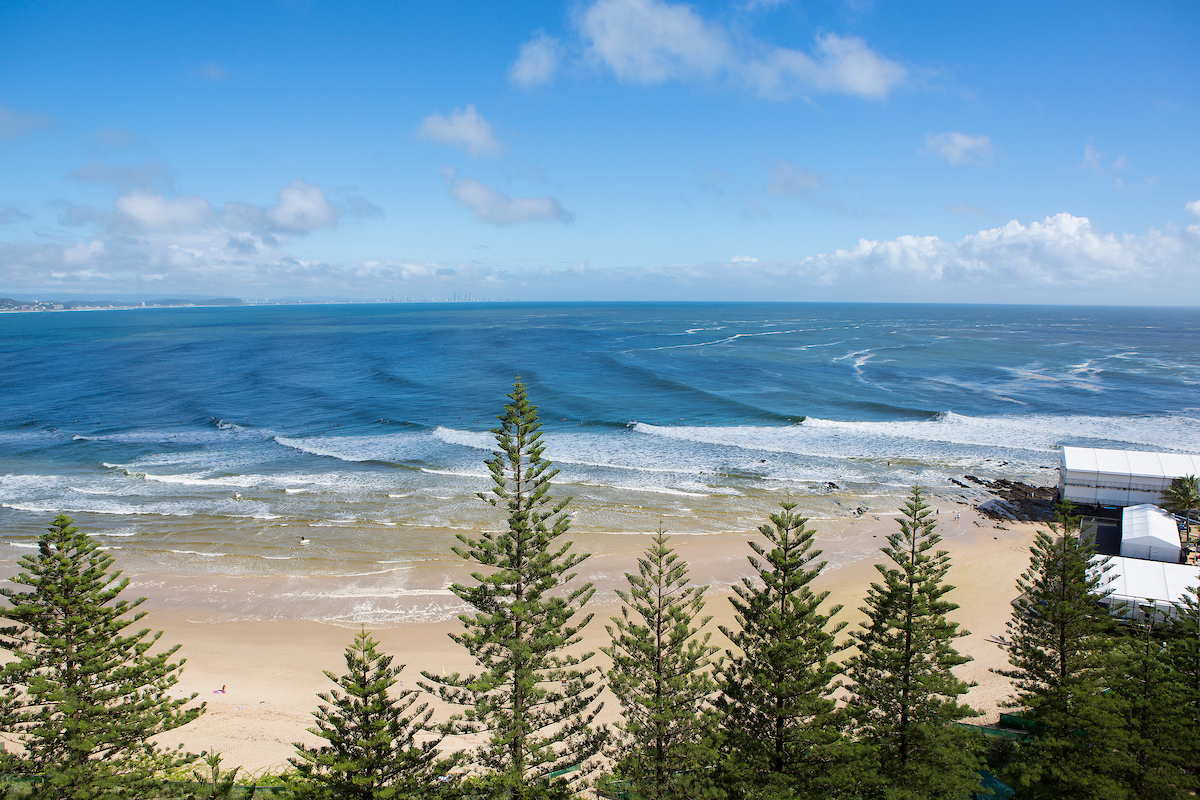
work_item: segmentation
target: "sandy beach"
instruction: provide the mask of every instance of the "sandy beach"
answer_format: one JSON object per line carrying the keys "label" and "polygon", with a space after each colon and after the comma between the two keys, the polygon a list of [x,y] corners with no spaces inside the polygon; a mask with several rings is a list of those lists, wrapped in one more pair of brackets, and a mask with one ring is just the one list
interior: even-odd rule
{"label": "sandy beach", "polygon": [[[188,660],[177,689],[207,703],[207,714],[162,738],[164,744],[182,743],[189,751],[220,751],[229,765],[240,765],[250,773],[284,768],[296,741],[316,741],[308,731],[318,694],[333,687],[322,671],[343,672],[343,651],[358,627],[292,619],[211,622],[206,609],[186,610],[157,592],[140,590],[136,575],[131,590],[147,594],[145,624],[164,632],[162,642],[182,644],[178,654]],[[981,720],[996,720],[998,704],[1008,695],[1007,680],[988,671],[1005,663],[1005,655],[993,639],[1004,634],[1017,577],[1028,565],[1028,547],[1038,526],[1032,523],[995,523],[958,498],[933,498],[944,546],[953,556],[949,580],[956,588],[951,596],[961,607],[952,617],[972,633],[959,641],[959,650],[975,659],[959,669],[962,677],[977,684],[967,700],[983,713]],[[818,545],[831,565],[818,579],[817,586],[830,592],[829,602],[845,606],[837,618],[856,626],[863,616],[859,610],[869,584],[878,575],[872,564],[885,536],[897,530],[893,515],[871,512],[847,524],[816,525]],[[713,615],[714,643],[726,645],[716,626],[733,622],[729,585],[751,574],[746,543],[755,533],[749,524],[744,533],[718,537],[673,537],[673,545],[689,563],[693,582],[711,586],[706,613]],[[407,666],[401,676],[406,688],[414,687],[421,671],[470,671],[474,664],[448,636],[460,623],[445,620],[370,627],[385,652]],[[587,561],[580,576],[598,583],[597,601],[587,607],[596,617],[586,630],[584,646],[594,649],[608,642],[603,623],[619,610],[610,589],[620,585],[646,543],[641,536],[613,536],[621,543]],[[606,695],[605,721],[616,719],[616,702]],[[439,708],[436,719],[444,719],[447,711]]]}

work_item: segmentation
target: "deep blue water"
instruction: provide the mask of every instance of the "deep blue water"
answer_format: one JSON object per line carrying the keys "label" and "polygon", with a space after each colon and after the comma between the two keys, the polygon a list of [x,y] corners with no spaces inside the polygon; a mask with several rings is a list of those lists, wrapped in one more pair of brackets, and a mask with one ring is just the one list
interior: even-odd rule
{"label": "deep blue water", "polygon": [[[487,488],[488,433],[517,374],[525,380],[544,421],[549,456],[561,467],[560,488],[576,496],[577,526],[592,535],[650,530],[664,517],[673,530],[700,533],[731,529],[730,519],[752,519],[785,495],[800,499],[810,512],[834,520],[863,502],[886,505],[913,483],[955,492],[954,479],[969,474],[1054,482],[1060,444],[1200,452],[1200,309],[1154,309],[818,304],[431,304],[195,308],[0,315],[0,541],[9,543],[0,560],[19,554],[57,511],[67,511],[110,544],[159,568],[255,575],[285,570],[334,573],[349,564],[394,564],[447,551],[456,531],[488,523],[473,493]],[[296,531],[319,531],[322,548],[295,549]]]}

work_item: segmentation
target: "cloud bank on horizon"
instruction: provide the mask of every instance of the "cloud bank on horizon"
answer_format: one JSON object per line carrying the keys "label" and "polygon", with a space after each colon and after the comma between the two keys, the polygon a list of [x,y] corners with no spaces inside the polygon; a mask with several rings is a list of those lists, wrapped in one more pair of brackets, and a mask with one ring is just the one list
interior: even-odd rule
{"label": "cloud bank on horizon", "polygon": [[[323,6],[284,8],[256,22],[232,7],[202,20],[178,10],[117,5],[109,21],[52,8],[0,10],[0,26],[17,32],[1,86],[23,86],[0,97],[0,297],[202,296],[438,299],[456,294],[516,300],[816,300],[1200,304],[1200,170],[1192,156],[1200,102],[1183,31],[1200,13],[1182,1],[1150,16],[1129,8],[1096,14],[1085,42],[1067,12],[1035,31],[998,12],[963,11],[958,19],[833,1],[820,6],[777,0],[731,4],[656,0],[594,0],[569,8],[536,2],[519,14],[450,8],[390,17]],[[147,45],[124,61],[88,39],[91,26],[108,24],[110,33]],[[191,61],[146,37],[166,28],[190,31]],[[1115,51],[1125,60],[1102,89],[1079,86],[1080,66],[1111,69]],[[58,64],[43,52],[54,31],[80,60]],[[280,37],[278,26],[322,49],[321,64]],[[1035,59],[1011,54],[1011,43],[1041,36]],[[117,84],[134,102],[99,105]],[[227,30],[244,30],[245,40],[222,42]]]}

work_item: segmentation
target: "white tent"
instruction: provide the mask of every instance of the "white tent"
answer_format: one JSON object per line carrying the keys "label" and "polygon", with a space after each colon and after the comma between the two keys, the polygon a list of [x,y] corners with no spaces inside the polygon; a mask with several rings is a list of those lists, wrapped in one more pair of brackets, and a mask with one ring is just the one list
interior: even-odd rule
{"label": "white tent", "polygon": [[1173,604],[1182,601],[1186,589],[1195,589],[1200,582],[1200,567],[1134,558],[1095,556],[1092,563],[1098,567],[1107,559],[1110,568],[1104,573],[1104,589],[1110,592],[1107,603],[1114,614],[1129,619],[1141,619],[1146,614],[1142,607],[1152,607],[1161,615],[1169,616],[1174,613]]}
{"label": "white tent", "polygon": [[1200,475],[1200,455],[1155,453],[1149,452],[1073,447],[1066,447],[1062,448],[1059,482],[1060,493],[1063,499],[1073,502],[1101,505],[1128,506],[1161,501],[1163,491],[1168,488],[1172,479],[1189,475]]}
{"label": "white tent", "polygon": [[1124,508],[1122,514],[1120,555],[1124,557],[1175,563],[1180,562],[1181,542],[1177,524],[1169,513],[1153,505],[1143,504]]}

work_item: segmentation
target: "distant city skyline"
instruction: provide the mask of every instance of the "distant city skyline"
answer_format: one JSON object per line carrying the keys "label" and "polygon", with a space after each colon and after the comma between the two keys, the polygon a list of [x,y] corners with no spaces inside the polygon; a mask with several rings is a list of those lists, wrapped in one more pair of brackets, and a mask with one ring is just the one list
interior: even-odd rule
{"label": "distant city skyline", "polygon": [[881,0],[692,2],[585,0],[580,2],[336,4],[311,0],[270,0],[258,3],[12,3],[0,8],[0,297],[499,298],[518,300],[782,300],[1162,304],[1200,305],[1200,70],[1196,69],[1200,8],[1195,4],[893,4]]}

